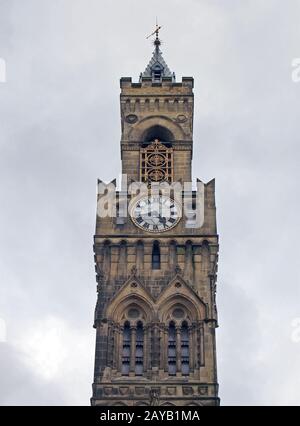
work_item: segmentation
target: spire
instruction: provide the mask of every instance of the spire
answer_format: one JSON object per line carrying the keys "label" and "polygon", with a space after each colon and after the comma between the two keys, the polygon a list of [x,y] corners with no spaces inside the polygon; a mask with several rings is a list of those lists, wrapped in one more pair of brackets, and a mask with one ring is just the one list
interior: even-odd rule
{"label": "spire", "polygon": [[154,35],[156,36],[153,43],[155,47],[152,57],[144,72],[140,76],[140,81],[144,77],[151,77],[153,82],[161,82],[163,77],[171,77],[174,82],[175,80],[175,74],[171,72],[166,63],[163,57],[160,49],[161,41],[159,38],[159,31],[162,27],[156,23],[156,27],[155,31],[148,36],[147,39]]}

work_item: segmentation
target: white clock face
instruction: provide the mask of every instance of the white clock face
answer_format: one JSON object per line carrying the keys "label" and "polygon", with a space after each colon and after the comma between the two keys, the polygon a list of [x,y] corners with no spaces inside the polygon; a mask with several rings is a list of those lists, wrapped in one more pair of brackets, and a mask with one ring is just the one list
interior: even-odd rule
{"label": "white clock face", "polygon": [[137,201],[131,210],[130,215],[135,225],[148,232],[164,232],[174,227],[179,221],[181,217],[181,208],[175,201],[165,196],[151,196],[147,197],[144,197]]}

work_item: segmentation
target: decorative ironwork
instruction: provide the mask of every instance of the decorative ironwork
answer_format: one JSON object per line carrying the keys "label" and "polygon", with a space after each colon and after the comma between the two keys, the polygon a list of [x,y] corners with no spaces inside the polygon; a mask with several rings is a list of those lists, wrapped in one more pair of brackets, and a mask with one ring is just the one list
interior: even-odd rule
{"label": "decorative ironwork", "polygon": [[173,180],[173,149],[167,147],[157,139],[156,139],[146,147],[140,149],[140,177],[142,182],[161,182],[165,181],[171,183]]}

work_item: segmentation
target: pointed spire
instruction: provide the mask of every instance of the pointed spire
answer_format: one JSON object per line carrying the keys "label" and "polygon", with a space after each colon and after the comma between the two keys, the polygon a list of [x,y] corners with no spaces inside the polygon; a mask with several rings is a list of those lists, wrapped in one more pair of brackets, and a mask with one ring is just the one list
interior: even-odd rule
{"label": "pointed spire", "polygon": [[156,23],[156,28],[154,32],[147,37],[147,39],[155,34],[156,35],[155,39],[153,43],[155,47],[152,57],[144,72],[140,76],[140,81],[144,77],[151,77],[153,82],[161,82],[162,77],[172,77],[172,80],[175,81],[175,73],[171,72],[163,57],[160,49],[161,41],[159,38],[159,31],[162,27]]}

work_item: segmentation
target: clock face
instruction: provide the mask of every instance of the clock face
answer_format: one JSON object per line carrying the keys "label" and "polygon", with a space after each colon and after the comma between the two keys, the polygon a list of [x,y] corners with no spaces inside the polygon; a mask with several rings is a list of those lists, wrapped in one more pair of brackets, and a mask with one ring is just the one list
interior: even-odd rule
{"label": "clock face", "polygon": [[175,201],[165,196],[151,196],[147,197],[144,197],[136,202],[130,212],[131,218],[135,225],[148,232],[164,232],[174,227],[179,221],[181,217],[181,208]]}

